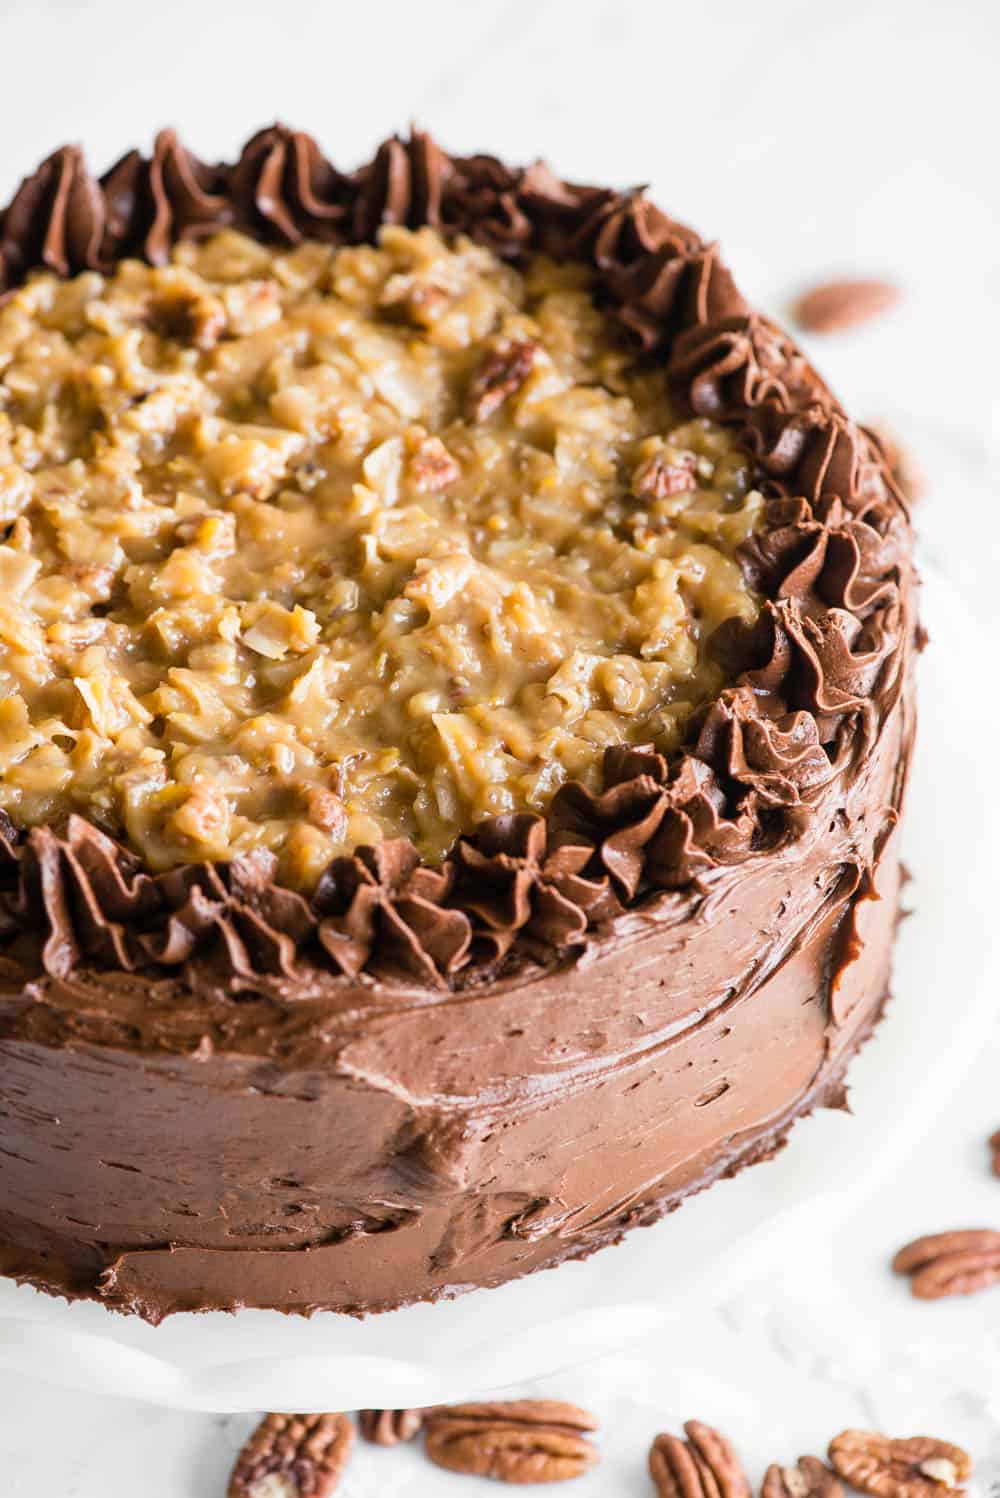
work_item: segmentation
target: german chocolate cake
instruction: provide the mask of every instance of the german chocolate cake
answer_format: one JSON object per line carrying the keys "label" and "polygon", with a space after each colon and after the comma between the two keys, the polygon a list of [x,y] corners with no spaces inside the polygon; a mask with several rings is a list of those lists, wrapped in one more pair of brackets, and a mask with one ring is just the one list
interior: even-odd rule
{"label": "german chocolate cake", "polygon": [[364,1313],[489,1285],[599,1249],[778,1147],[798,1115],[843,1100],[845,1067],[882,1012],[898,906],[897,829],[913,736],[912,661],[917,638],[909,518],[876,441],[850,420],[785,332],[747,306],[714,247],[634,193],[566,183],[540,165],[515,170],[488,156],[450,157],[423,134],[388,140],[360,171],[341,172],[308,136],[276,126],[253,137],[234,165],[206,166],[168,132],[94,179],[76,148],[60,149],[23,183],[0,218],[0,1273],[155,1321],[174,1311],[248,1306]]}

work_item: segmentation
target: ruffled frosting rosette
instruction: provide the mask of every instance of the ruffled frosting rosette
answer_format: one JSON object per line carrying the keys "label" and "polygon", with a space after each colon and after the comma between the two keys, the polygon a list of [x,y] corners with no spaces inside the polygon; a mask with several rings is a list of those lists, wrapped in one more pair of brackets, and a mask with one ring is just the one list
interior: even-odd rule
{"label": "ruffled frosting rosette", "polygon": [[288,996],[318,980],[403,982],[443,991],[568,958],[634,914],[800,835],[820,794],[855,771],[901,692],[910,577],[908,515],[874,437],[849,421],[790,338],[747,306],[714,246],[660,212],[642,193],[564,183],[541,164],[513,170],[491,156],[450,157],[424,133],[384,141],[369,164],[345,175],[307,135],[277,125],[252,137],[234,165],[206,166],[164,130],[148,158],[132,150],[99,179],[90,176],[79,148],[63,147],[24,181],[0,218],[0,297],[40,266],[65,276],[135,256],[162,263],[175,242],[233,227],[272,243],[367,241],[383,224],[432,225],[447,233],[464,233],[507,258],[538,250],[592,267],[596,293],[638,348],[661,363],[679,404],[694,414],[733,424],[752,455],[767,501],[765,523],[745,549],[743,565],[766,601],[754,630],[732,628],[717,640],[733,684],[699,714],[684,753],[670,764],[650,749],[610,749],[599,795],[573,783],[559,790],[546,817],[519,815],[486,821],[458,843],[440,868],[428,867],[406,841],[391,841],[333,861],[310,900],[276,883],[271,855],[256,854],[224,864],[192,864],[154,877],[130,852],[83,818],[25,833],[0,822],[0,967],[23,983],[44,973],[65,980],[77,970],[172,973],[196,992]]}

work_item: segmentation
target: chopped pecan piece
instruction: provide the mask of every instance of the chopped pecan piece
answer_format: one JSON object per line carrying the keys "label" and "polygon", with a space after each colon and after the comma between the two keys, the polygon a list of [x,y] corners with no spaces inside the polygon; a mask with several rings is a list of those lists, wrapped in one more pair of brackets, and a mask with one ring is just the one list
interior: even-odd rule
{"label": "chopped pecan piece", "polygon": [[668,1433],[662,1433],[655,1438],[649,1454],[649,1471],[659,1498],[750,1498],[750,1485],[740,1461],[728,1440],[712,1427],[692,1419],[684,1424],[686,1440]]}
{"label": "chopped pecan piece", "polygon": [[116,580],[116,573],[114,567],[108,564],[96,564],[77,563],[67,565],[64,569],[64,575],[97,602],[105,602],[110,598],[113,586]]}
{"label": "chopped pecan piece", "polygon": [[420,1409],[368,1409],[359,1411],[358,1421],[361,1434],[366,1441],[383,1446],[391,1446],[412,1440],[422,1428],[424,1423],[424,1411]]}
{"label": "chopped pecan piece", "polygon": [[415,276],[397,275],[389,278],[379,299],[379,308],[387,318],[426,328],[432,327],[452,299],[447,289],[428,280]]}
{"label": "chopped pecan piece", "polygon": [[803,294],[794,305],[793,312],[796,319],[803,328],[810,332],[826,333],[844,330],[870,320],[887,310],[900,299],[899,288],[887,281],[874,279],[853,279],[820,284]]}
{"label": "chopped pecan piece", "polygon": [[829,1445],[829,1459],[836,1473],[853,1487],[876,1498],[960,1498],[963,1491],[957,1485],[967,1479],[972,1469],[971,1459],[963,1449],[942,1440],[923,1436],[901,1439],[892,1439],[877,1433],[847,1430],[835,1437]]}
{"label": "chopped pecan piece", "polygon": [[892,1267],[898,1273],[910,1275],[910,1292],[917,1298],[932,1299],[971,1294],[1000,1282],[1000,1231],[983,1229],[945,1232],[921,1237],[903,1247],[893,1258]]}
{"label": "chopped pecan piece", "polygon": [[521,1400],[460,1405],[432,1410],[426,1417],[426,1453],[435,1464],[459,1473],[489,1477],[510,1483],[558,1482],[580,1476],[598,1464],[599,1452],[585,1434],[596,1429],[598,1421],[588,1412],[565,1402],[548,1400]]}
{"label": "chopped pecan piece", "polygon": [[531,342],[523,341],[511,344],[507,349],[494,351],[485,358],[470,386],[467,399],[467,414],[470,420],[481,422],[489,418],[513,394],[525,383],[534,365],[537,345]]}
{"label": "chopped pecan piece", "polygon": [[795,1466],[782,1466],[772,1463],[766,1471],[761,1490],[761,1498],[842,1498],[843,1488],[831,1469],[817,1457],[807,1455],[800,1457]]}
{"label": "chopped pecan piece", "polygon": [[282,1414],[270,1413],[262,1420],[239,1454],[228,1487],[228,1498],[328,1498],[336,1489],[347,1463],[354,1441],[354,1426],[347,1416],[333,1413],[313,1414]]}
{"label": "chopped pecan piece", "polygon": [[159,295],[150,306],[148,316],[149,326],[161,336],[190,344],[202,351],[208,351],[216,345],[225,327],[226,320],[224,308],[217,298],[203,295],[185,287],[179,286]]}
{"label": "chopped pecan piece", "polygon": [[186,788],[186,798],[171,815],[170,824],[177,835],[191,840],[196,844],[209,847],[224,846],[228,834],[231,818],[231,808],[224,790],[211,782],[201,781]]}
{"label": "chopped pecan piece", "polygon": [[421,493],[436,492],[446,487],[460,476],[461,468],[438,436],[429,436],[421,442],[420,446],[409,462],[409,474],[414,487]]}
{"label": "chopped pecan piece", "polygon": [[663,453],[652,456],[637,466],[632,476],[631,491],[635,497],[649,501],[662,499],[684,492],[696,489],[697,483],[695,475],[696,459],[692,454],[683,454],[678,462],[670,462]]}
{"label": "chopped pecan piece", "polygon": [[346,833],[348,820],[345,806],[339,795],[321,786],[311,786],[304,789],[303,798],[307,820],[318,829],[328,833],[336,840],[342,840]]}

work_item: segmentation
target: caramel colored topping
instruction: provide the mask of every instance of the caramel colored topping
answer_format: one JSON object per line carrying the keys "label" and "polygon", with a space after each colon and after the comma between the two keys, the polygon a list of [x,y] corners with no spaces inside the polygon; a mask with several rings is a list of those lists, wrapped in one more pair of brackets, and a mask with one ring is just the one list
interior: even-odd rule
{"label": "caramel colored topping", "polygon": [[336,852],[403,834],[433,859],[482,816],[545,807],[559,784],[575,778],[596,789],[607,745],[646,742],[674,752],[692,711],[725,683],[705,644],[721,622],[758,612],[735,555],[759,521],[763,500],[748,487],[747,461],[727,430],[701,419],[677,424],[661,373],[635,364],[593,303],[587,271],[535,257],[519,272],[471,242],[389,227],[376,246],[267,248],[231,231],[179,247],[161,268],[124,260],[109,276],[37,274],[0,309],[0,806],[19,824],[57,823],[76,810],[127,841],[153,869],[267,848],[278,854],[282,880],[309,889]]}

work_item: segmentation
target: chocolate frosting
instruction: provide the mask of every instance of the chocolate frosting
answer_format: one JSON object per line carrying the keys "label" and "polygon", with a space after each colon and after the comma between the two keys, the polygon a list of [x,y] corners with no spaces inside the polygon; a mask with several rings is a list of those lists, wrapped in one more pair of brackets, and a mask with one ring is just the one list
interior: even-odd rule
{"label": "chocolate frosting", "polygon": [[[731,684],[698,715],[683,753],[670,763],[650,748],[608,749],[601,792],[565,785],[545,815],[489,819],[460,839],[441,867],[430,867],[401,839],[334,860],[310,900],[277,883],[269,854],[151,874],[128,850],[82,817],[25,832],[0,820],[0,1035],[49,1047],[85,1042],[135,1052],[305,1057],[319,1065],[327,1024],[362,1050],[384,1007],[442,1005],[559,981],[574,994],[592,962],[614,961],[649,920],[697,932],[720,891],[750,892],[765,870],[797,861],[821,913],[808,916],[800,888],[800,965],[821,965],[833,1036],[822,1043],[822,1066],[788,1095],[789,1117],[829,1091],[882,1000],[890,929],[883,927],[862,998],[842,978],[865,944],[840,928],[866,898],[899,808],[913,725],[906,682],[915,631],[908,511],[873,438],[850,421],[789,337],[746,304],[716,248],[665,215],[641,194],[563,182],[541,164],[515,170],[489,156],[450,157],[424,133],[387,140],[361,170],[342,173],[307,135],[276,125],[253,136],[233,165],[206,166],[163,130],[149,159],[132,150],[98,180],[89,174],[78,147],[60,149],[24,181],[0,217],[0,294],[11,296],[33,269],[103,271],[127,254],[162,263],[176,242],[232,227],[273,243],[367,241],[384,224],[428,225],[469,236],[507,258],[538,251],[589,265],[596,295],[640,351],[660,364],[681,408],[736,427],[767,499],[764,524],[744,549],[744,569],[765,600],[755,628],[726,626],[713,641]],[[265,1282],[217,1300],[176,1288],[159,1299],[148,1281],[127,1291],[116,1268],[98,1293],[153,1318],[184,1303],[389,1305],[448,1286],[440,1241],[434,1282],[409,1284],[404,1273],[383,1293],[282,1294]],[[774,1106],[768,1124],[672,1183],[679,1193],[773,1146],[780,1130]],[[649,1187],[551,1257],[584,1251],[669,1199]],[[466,1153],[456,1137],[437,1127],[424,1135],[417,1176],[434,1182]],[[547,1239],[554,1209],[530,1200],[505,1216],[504,1240]],[[361,1232],[397,1230],[410,1218],[369,1205]],[[65,1288],[65,1279],[15,1258],[12,1271]],[[492,1282],[533,1264],[492,1263],[472,1278]],[[765,945],[750,964],[758,975],[769,971]],[[499,1230],[493,1219],[477,1228],[491,1246]],[[891,740],[893,764],[878,758]]]}
{"label": "chocolate frosting", "polygon": [[155,878],[144,873],[130,854],[81,818],[0,840],[4,926],[37,938],[22,960],[63,978],[81,961],[131,971],[146,964],[215,973],[231,993],[263,974],[293,978],[299,961],[345,975],[402,975],[438,988],[482,980],[483,970],[537,944],[569,950],[650,890],[679,888],[699,869],[740,861],[782,822],[787,833],[812,792],[843,771],[862,745],[876,695],[888,708],[899,690],[900,577],[909,553],[905,509],[872,439],[846,419],[787,337],[748,308],[714,247],[667,217],[641,194],[563,183],[541,165],[515,170],[488,156],[450,157],[423,132],[385,141],[368,165],[349,175],[331,165],[310,136],[276,125],[251,137],[234,166],[206,167],[168,129],[158,134],[151,159],[132,150],[99,180],[89,176],[77,147],[56,151],[20,187],[0,219],[0,289],[12,287],[39,264],[66,276],[134,253],[161,263],[175,242],[230,226],[283,244],[311,238],[338,243],[370,238],[382,223],[429,225],[470,235],[504,256],[539,250],[592,265],[598,292],[644,350],[662,350],[666,374],[679,400],[699,415],[738,423],[760,469],[768,499],[766,526],[747,548],[747,566],[767,601],[754,639],[741,642],[748,665],[712,707],[685,756],[669,768],[658,755],[609,750],[602,796],[569,785],[558,793],[547,818],[503,817],[463,838],[440,872],[421,866],[412,847],[400,841],[335,860],[310,903],[273,883],[269,858],[260,854],[222,866],[192,865]]}

